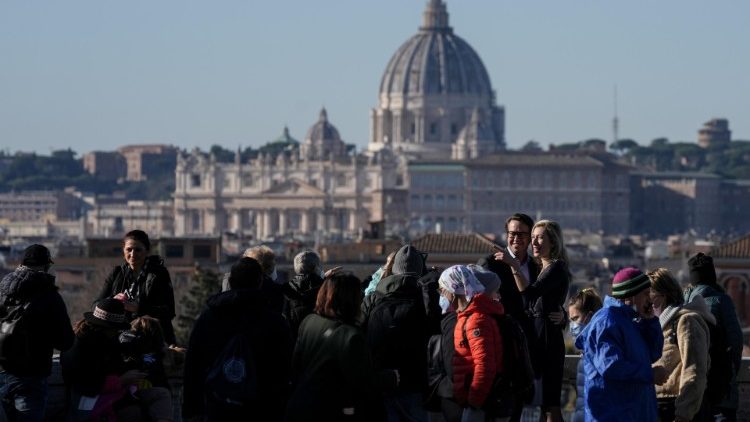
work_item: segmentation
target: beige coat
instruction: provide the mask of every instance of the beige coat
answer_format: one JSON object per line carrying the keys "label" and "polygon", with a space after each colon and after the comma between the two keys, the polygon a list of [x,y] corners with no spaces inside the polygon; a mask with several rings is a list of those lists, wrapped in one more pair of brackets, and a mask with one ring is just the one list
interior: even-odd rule
{"label": "beige coat", "polygon": [[[662,356],[654,365],[664,367],[670,373],[665,384],[655,386],[658,399],[667,398],[675,398],[675,416],[679,416],[690,420],[700,409],[706,385],[709,362],[709,330],[706,321],[715,323],[715,319],[701,296],[697,296],[694,300],[680,308],[667,307],[660,317],[664,338],[664,346]],[[677,324],[672,323],[676,318]]]}

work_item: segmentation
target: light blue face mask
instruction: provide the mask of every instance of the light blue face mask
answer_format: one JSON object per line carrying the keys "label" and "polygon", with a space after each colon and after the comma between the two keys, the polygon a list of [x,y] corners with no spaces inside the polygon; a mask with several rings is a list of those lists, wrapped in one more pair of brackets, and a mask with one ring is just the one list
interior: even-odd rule
{"label": "light blue face mask", "polygon": [[450,302],[446,297],[441,295],[439,299],[439,304],[441,308],[443,314],[447,313],[450,306]]}
{"label": "light blue face mask", "polygon": [[577,337],[582,331],[585,326],[584,324],[581,324],[575,321],[570,321],[569,326],[569,331],[572,337]]}

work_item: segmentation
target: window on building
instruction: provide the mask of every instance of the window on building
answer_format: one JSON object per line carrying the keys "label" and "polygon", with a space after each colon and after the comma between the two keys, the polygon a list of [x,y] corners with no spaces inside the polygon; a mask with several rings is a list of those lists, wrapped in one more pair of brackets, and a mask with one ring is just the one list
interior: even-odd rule
{"label": "window on building", "polygon": [[346,186],[347,184],[347,179],[346,174],[342,173],[337,175],[337,186],[342,187]]}
{"label": "window on building", "polygon": [[416,127],[415,123],[412,122],[410,126],[410,131],[411,135],[415,135],[416,131]]}
{"label": "window on building", "polygon": [[175,244],[166,244],[164,253],[167,258],[180,258],[184,257],[184,249],[183,245]]}
{"label": "window on building", "polygon": [[438,128],[436,123],[431,123],[430,126],[430,134],[432,135],[436,135],[438,132]]}
{"label": "window on building", "polygon": [[251,174],[244,174],[243,177],[242,182],[244,186],[252,186],[254,181],[254,180]]}
{"label": "window on building", "polygon": [[451,123],[451,133],[452,135],[456,135],[458,132],[458,127],[456,123]]}
{"label": "window on building", "polygon": [[202,231],[202,226],[201,215],[200,211],[196,210],[192,211],[191,219],[191,223],[192,231],[194,232],[198,232]]}
{"label": "window on building", "polygon": [[404,184],[404,179],[402,175],[397,175],[396,178],[396,186],[403,186]]}
{"label": "window on building", "polygon": [[211,246],[209,245],[194,245],[193,248],[193,257],[197,259],[201,258],[205,259],[206,258],[211,258]]}
{"label": "window on building", "polygon": [[448,197],[447,204],[448,208],[455,209],[460,207],[456,195],[450,194],[452,195],[448,195]]}
{"label": "window on building", "polygon": [[191,187],[200,187],[201,185],[201,175],[199,174],[192,174],[191,177]]}
{"label": "window on building", "polygon": [[421,207],[420,199],[419,195],[413,194],[410,196],[411,208],[414,209],[420,209]]}

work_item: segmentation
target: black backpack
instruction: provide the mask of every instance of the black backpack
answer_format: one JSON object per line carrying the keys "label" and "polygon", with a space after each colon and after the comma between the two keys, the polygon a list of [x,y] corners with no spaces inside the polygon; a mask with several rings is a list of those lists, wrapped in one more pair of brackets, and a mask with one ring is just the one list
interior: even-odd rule
{"label": "black backpack", "polygon": [[[710,405],[718,405],[725,396],[729,394],[731,379],[734,373],[730,357],[730,347],[726,339],[725,331],[717,325],[706,321],[709,331],[709,346],[708,353],[710,358],[709,367],[707,373],[707,382],[704,396]],[[672,331],[672,335],[670,339],[674,344],[677,344],[677,327],[679,318],[675,317],[671,321]]]}
{"label": "black backpack", "polygon": [[205,390],[212,399],[228,406],[242,407],[251,405],[258,400],[258,387],[257,370],[254,351],[245,329],[242,329],[230,339],[209,370],[205,383]]}
{"label": "black backpack", "polygon": [[730,346],[727,340],[725,332],[720,326],[707,322],[709,329],[710,339],[709,348],[710,364],[707,376],[707,382],[705,396],[711,404],[716,405],[720,403],[723,398],[729,394],[730,388],[730,383],[734,373],[732,362],[730,358]]}
{"label": "black backpack", "polygon": [[376,370],[391,369],[399,370],[401,377],[400,386],[408,386],[413,387],[417,384],[421,384],[421,388],[425,388],[427,381],[427,359],[424,352],[427,346],[428,339],[426,331],[426,318],[423,306],[419,297],[411,298],[407,296],[391,295],[378,298],[372,308],[367,319],[366,333],[373,360],[373,365]]}
{"label": "black backpack", "polygon": [[12,295],[3,297],[0,307],[0,366],[22,366],[26,364],[30,353],[30,332],[27,326],[27,310],[31,302],[30,300],[23,300]]}
{"label": "black backpack", "polygon": [[[505,417],[510,416],[516,404],[520,401],[524,402],[530,400],[534,395],[534,373],[525,333],[518,321],[509,315],[493,315],[501,334],[503,349],[503,363],[504,371],[497,374],[483,408],[487,413],[495,417]],[[469,344],[464,323],[462,330],[463,342]]]}

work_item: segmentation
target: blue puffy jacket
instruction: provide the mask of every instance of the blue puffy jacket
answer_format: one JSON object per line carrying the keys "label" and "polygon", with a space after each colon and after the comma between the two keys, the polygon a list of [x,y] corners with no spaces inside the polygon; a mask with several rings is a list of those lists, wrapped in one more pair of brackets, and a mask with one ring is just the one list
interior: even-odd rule
{"label": "blue puffy jacket", "polygon": [[585,377],[585,416],[587,421],[641,421],[645,422],[657,420],[657,404],[651,364],[660,358],[664,341],[658,318],[636,320],[637,316],[636,312],[618,300],[607,296],[602,309],[598,311],[576,340],[576,346],[583,351],[583,357]]}

